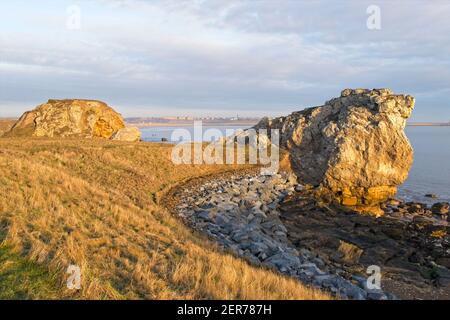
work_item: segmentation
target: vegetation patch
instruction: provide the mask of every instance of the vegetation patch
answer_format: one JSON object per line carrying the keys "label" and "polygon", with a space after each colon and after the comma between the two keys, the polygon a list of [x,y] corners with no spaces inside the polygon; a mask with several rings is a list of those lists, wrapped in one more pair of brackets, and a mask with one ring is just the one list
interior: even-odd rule
{"label": "vegetation patch", "polygon": [[57,282],[56,276],[48,271],[45,267],[30,261],[13,252],[13,250],[5,245],[0,245],[0,299],[55,299],[59,296],[56,295]]}

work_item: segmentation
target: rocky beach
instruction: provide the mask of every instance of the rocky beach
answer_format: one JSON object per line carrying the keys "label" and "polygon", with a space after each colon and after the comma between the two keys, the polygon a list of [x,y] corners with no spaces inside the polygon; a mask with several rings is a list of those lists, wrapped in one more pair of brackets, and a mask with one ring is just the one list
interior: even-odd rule
{"label": "rocky beach", "polygon": [[254,264],[274,269],[288,276],[294,277],[306,284],[319,288],[325,288],[340,298],[363,299],[391,299],[395,297],[380,290],[370,290],[366,287],[364,279],[356,277],[345,278],[337,273],[330,272],[326,267],[323,260],[314,253],[306,248],[296,248],[289,239],[287,228],[280,219],[281,213],[278,206],[288,197],[293,194],[302,187],[296,184],[296,179],[294,175],[282,174],[269,177],[253,174],[240,174],[210,181],[195,187],[191,185],[186,187],[183,192],[173,194],[183,199],[175,207],[176,212],[189,226],[206,234],[224,248]]}
{"label": "rocky beach", "polygon": [[[405,203],[393,199],[383,204],[384,216],[379,218],[343,210],[339,207],[326,205],[317,201],[311,191],[296,182],[298,178],[292,173],[284,173],[273,176],[264,176],[254,173],[231,174],[206,181],[192,181],[170,194],[175,201],[172,209],[190,227],[206,235],[224,249],[256,265],[267,267],[294,278],[310,286],[326,290],[343,299],[404,299],[449,298],[450,286],[450,250],[449,225],[447,221],[448,204],[435,204],[432,209],[421,203]],[[372,265],[380,266],[382,276],[382,290],[368,289],[367,284],[367,268]]]}

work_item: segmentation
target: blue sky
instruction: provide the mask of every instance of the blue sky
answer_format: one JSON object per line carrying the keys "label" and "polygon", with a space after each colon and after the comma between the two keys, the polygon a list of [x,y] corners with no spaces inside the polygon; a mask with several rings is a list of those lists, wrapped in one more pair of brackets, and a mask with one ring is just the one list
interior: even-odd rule
{"label": "blue sky", "polygon": [[[32,1],[18,0],[0,2],[0,117],[17,116],[50,98],[83,98],[103,100],[127,116],[196,115],[228,115],[271,116],[285,114],[308,106],[321,105],[347,87],[379,88],[388,86],[396,92],[414,95],[417,101],[412,121],[450,121],[450,0],[375,1],[313,1],[261,0],[257,1],[205,0],[96,0],[84,1],[48,0]],[[366,11],[371,4],[380,7],[381,30],[368,30],[366,23],[369,16]],[[73,12],[68,10],[73,5],[80,10],[80,28],[67,28],[67,22]]]}

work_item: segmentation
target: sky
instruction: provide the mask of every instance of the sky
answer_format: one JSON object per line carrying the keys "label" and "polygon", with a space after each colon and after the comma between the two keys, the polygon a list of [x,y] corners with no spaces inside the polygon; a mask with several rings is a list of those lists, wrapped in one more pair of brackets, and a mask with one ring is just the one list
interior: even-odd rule
{"label": "sky", "polygon": [[343,88],[391,88],[397,93],[414,95],[416,106],[412,121],[450,121],[450,0],[345,1],[299,0],[250,0],[246,1],[220,0],[38,0],[2,1],[0,5],[0,117],[16,117],[51,98],[76,98],[103,100],[127,117],[178,115],[201,116],[277,116],[320,104],[339,95]]}

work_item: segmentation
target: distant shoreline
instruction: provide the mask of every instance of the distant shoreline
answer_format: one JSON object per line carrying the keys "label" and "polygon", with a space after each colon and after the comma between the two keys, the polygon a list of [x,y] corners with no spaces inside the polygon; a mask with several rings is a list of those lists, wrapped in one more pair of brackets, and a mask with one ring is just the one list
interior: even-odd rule
{"label": "distant shoreline", "polygon": [[[163,122],[165,123],[158,122],[140,123],[138,124],[130,122],[127,122],[127,125],[136,127],[141,128],[164,127],[190,127],[194,125],[194,121],[190,121],[182,122],[175,121],[173,122]],[[256,125],[259,121],[226,121],[222,122],[212,121],[207,121],[203,120],[202,123],[203,126],[252,126]],[[418,126],[423,127],[425,126],[430,127],[446,127],[450,126],[450,123],[442,123],[415,122],[411,123],[407,123],[407,127],[414,127]]]}
{"label": "distant shoreline", "polygon": [[[126,124],[130,126],[134,126],[140,128],[164,127],[190,127],[194,125],[194,121],[178,122],[165,122],[164,123],[158,122],[141,123],[137,124],[138,123],[127,122]],[[207,121],[203,120],[202,123],[203,126],[252,126],[256,125],[258,121],[229,121],[219,122]]]}
{"label": "distant shoreline", "polygon": [[411,123],[407,123],[407,126],[450,126],[450,122],[448,123],[436,123],[420,122],[415,122]]}

